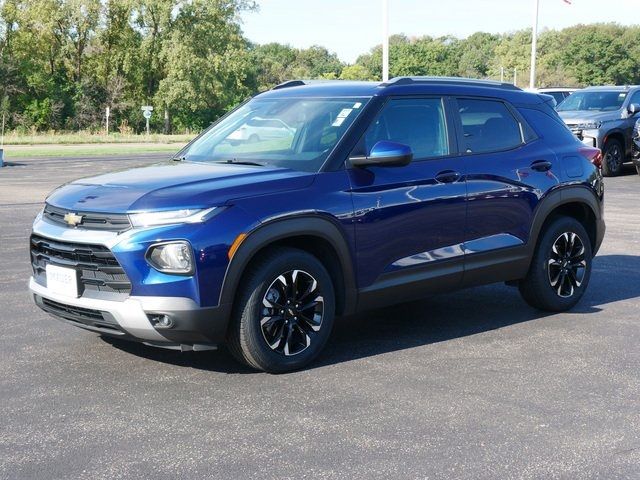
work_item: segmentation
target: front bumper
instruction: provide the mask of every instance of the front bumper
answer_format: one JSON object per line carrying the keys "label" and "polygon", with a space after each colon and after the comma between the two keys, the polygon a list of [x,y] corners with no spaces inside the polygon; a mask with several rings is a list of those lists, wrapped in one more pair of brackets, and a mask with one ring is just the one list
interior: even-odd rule
{"label": "front bumper", "polygon": [[[41,308],[57,318],[74,325],[100,334],[137,341],[156,346],[186,350],[200,350],[214,347],[224,341],[229,311],[225,306],[205,308],[201,308],[188,298],[174,297],[129,297],[122,301],[82,297],[74,298],[54,293],[38,283],[31,277],[29,284],[29,288],[36,304]],[[167,329],[155,328],[148,317],[155,314],[168,315],[173,319],[174,327]]]}
{"label": "front bumper", "polygon": [[[102,334],[169,348],[196,349],[210,348],[224,341],[231,308],[227,305],[202,306],[197,299],[198,278],[170,276],[151,271],[145,276],[140,274],[139,269],[147,266],[146,262],[135,263],[135,259],[130,259],[129,266],[134,265],[128,275],[134,287],[132,294],[90,290],[85,288],[80,297],[62,295],[47,288],[46,279],[30,277],[29,288],[37,305],[55,317],[73,325]],[[144,249],[144,245],[139,245],[136,239],[142,236],[157,236],[157,230],[147,232],[130,230],[123,233],[66,228],[38,217],[33,226],[33,234],[55,242],[103,246],[110,251],[133,257],[139,253],[135,249]],[[172,319],[171,329],[153,325],[150,316],[167,315]]]}

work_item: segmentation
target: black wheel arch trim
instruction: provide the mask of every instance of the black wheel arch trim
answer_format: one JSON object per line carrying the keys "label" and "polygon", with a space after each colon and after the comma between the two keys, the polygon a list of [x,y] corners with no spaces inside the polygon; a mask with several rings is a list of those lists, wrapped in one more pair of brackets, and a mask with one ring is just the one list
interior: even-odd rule
{"label": "black wheel arch trim", "polygon": [[542,228],[552,213],[561,206],[574,203],[582,204],[589,208],[596,220],[595,231],[595,243],[593,246],[593,256],[597,253],[604,236],[604,225],[602,213],[601,202],[598,198],[596,193],[589,187],[584,185],[573,185],[558,188],[551,192],[541,201],[535,212],[531,228],[530,238],[527,244],[531,259],[538,241]]}
{"label": "black wheel arch trim", "polygon": [[[620,137],[622,145],[623,153],[623,157],[626,156],[626,152],[630,149],[630,145],[626,137],[624,130],[616,127],[606,133],[604,137],[604,141],[601,149],[604,154],[604,150],[611,136]],[[615,137],[614,140],[618,140]]]}
{"label": "black wheel arch trim", "polygon": [[344,283],[344,304],[340,315],[354,313],[357,300],[357,291],[354,265],[352,256],[344,233],[336,220],[329,214],[315,213],[303,213],[276,218],[262,223],[249,232],[233,256],[227,268],[220,294],[219,304],[232,306],[236,292],[243,274],[253,258],[259,251],[279,241],[301,236],[314,236],[326,241],[330,244],[337,254]]}

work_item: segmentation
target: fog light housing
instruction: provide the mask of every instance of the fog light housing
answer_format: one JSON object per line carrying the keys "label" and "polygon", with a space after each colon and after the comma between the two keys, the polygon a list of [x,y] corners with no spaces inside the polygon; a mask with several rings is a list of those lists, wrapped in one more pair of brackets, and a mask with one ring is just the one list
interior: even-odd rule
{"label": "fog light housing", "polygon": [[163,273],[183,275],[192,275],[194,272],[194,265],[192,249],[189,243],[185,241],[177,241],[158,244],[150,246],[146,255],[147,262],[155,269]]}
{"label": "fog light housing", "polygon": [[164,314],[149,314],[148,317],[151,323],[155,328],[160,329],[169,329],[173,327],[174,323],[173,319],[169,316]]}

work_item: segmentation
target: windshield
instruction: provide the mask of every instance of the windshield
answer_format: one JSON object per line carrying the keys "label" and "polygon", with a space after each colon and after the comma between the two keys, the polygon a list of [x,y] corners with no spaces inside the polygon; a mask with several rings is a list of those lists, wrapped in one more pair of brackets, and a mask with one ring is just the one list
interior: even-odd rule
{"label": "windshield", "polygon": [[262,99],[258,97],[241,106],[207,131],[190,146],[183,155],[184,160],[197,162],[245,163],[263,165],[272,165],[304,171],[318,171],[335,145],[353,122],[368,100],[361,98],[288,98]]}
{"label": "windshield", "polygon": [[568,97],[557,107],[557,111],[612,111],[619,110],[622,106],[627,95],[627,92],[613,91],[583,91],[574,93]]}

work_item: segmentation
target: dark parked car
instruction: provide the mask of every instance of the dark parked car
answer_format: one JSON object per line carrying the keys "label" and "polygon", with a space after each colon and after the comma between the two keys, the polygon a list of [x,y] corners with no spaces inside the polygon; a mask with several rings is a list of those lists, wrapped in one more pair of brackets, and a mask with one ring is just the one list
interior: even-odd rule
{"label": "dark parked car", "polygon": [[[337,316],[494,281],[516,286],[530,306],[549,311],[563,311],[576,305],[588,286],[594,256],[604,236],[600,150],[579,143],[556,114],[550,97],[529,93],[507,84],[445,78],[398,78],[385,83],[335,82],[307,85],[301,81],[289,82],[251,99],[210,127],[167,163],[74,181],[52,192],[34,224],[30,242],[33,273],[29,287],[38,306],[68,323],[102,334],[168,348],[197,351],[226,344],[238,359],[257,369],[280,373],[305,366],[321,352]],[[284,122],[294,134],[272,139],[237,143],[231,135],[257,118]]]}
{"label": "dark parked car", "polygon": [[632,157],[634,165],[639,176],[640,174],[640,119],[635,124],[633,132],[632,145]]}
{"label": "dark parked car", "polygon": [[607,87],[590,87],[576,92],[571,95],[556,108],[562,118],[571,130],[584,144],[602,149],[603,155],[602,171],[605,176],[612,176],[619,175],[622,171],[624,163],[631,160],[632,140],[632,131],[636,120],[635,116],[640,110],[640,86]]}

